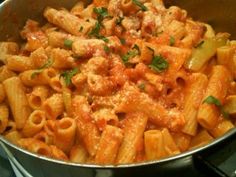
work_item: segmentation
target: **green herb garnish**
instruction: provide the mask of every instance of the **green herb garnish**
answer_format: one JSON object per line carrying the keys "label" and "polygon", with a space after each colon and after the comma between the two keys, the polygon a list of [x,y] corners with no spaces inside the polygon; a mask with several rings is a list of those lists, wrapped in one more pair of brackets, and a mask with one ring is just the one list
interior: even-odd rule
{"label": "green herb garnish", "polygon": [[125,45],[126,44],[126,40],[123,38],[121,38],[120,41],[122,45]]}
{"label": "green herb garnish", "polygon": [[145,85],[146,84],[142,83],[138,85],[138,88],[143,91],[145,90]]}
{"label": "green herb garnish", "polygon": [[73,41],[68,39],[65,39],[64,42],[64,46],[68,48],[72,48]]}
{"label": "green herb garnish", "polygon": [[108,53],[110,52],[110,48],[106,45],[104,46],[104,50],[107,54]]}
{"label": "green herb garnish", "polygon": [[170,41],[169,39],[170,46],[173,46],[175,43],[175,38],[172,36],[170,36]]}
{"label": "green herb garnish", "polygon": [[123,62],[126,64],[128,63],[129,59],[134,57],[141,54],[140,53],[139,47],[135,44],[133,48],[131,49],[133,50],[128,51],[127,54],[126,54],[123,56],[122,57]]}
{"label": "green herb garnish", "polygon": [[33,79],[38,75],[45,69],[50,67],[53,63],[53,60],[49,58],[46,63],[39,68],[34,72],[32,73],[31,78],[32,79]]}
{"label": "green herb garnish", "polygon": [[94,28],[92,29],[88,35],[91,36],[93,36],[104,41],[105,42],[109,42],[108,38],[105,37],[101,35],[100,34],[101,27],[102,27],[100,23],[97,21],[95,24]]}
{"label": "green herb garnish", "polygon": [[229,118],[229,114],[223,109],[223,105],[221,104],[220,100],[219,100],[213,96],[208,96],[203,102],[203,103],[212,104],[216,106],[220,109],[220,111],[223,116],[223,117],[228,118]]}
{"label": "green herb garnish", "polygon": [[79,32],[82,32],[83,30],[83,26],[81,26],[79,30]]}
{"label": "green herb garnish", "polygon": [[73,76],[77,74],[79,72],[78,68],[74,68],[74,69],[67,71],[63,72],[61,75],[61,77],[63,77],[65,81],[65,83],[68,87],[71,83],[71,80]]}
{"label": "green herb garnish", "polygon": [[132,0],[133,3],[139,7],[141,7],[139,8],[143,11],[147,11],[149,9],[147,7],[142,4],[139,0]]}
{"label": "green herb garnish", "polygon": [[102,7],[96,8],[96,7],[93,9],[94,13],[95,13],[99,16],[97,18],[100,23],[104,18],[110,17],[108,13],[108,12],[107,8]]}
{"label": "green herb garnish", "polygon": [[124,17],[118,17],[115,22],[116,22],[116,25],[121,25],[121,24],[124,19]]}
{"label": "green herb garnish", "polygon": [[166,61],[165,57],[164,59],[161,55],[157,56],[154,56],[150,65],[149,66],[151,69],[159,73],[163,72],[164,70],[168,69],[169,65],[170,64]]}

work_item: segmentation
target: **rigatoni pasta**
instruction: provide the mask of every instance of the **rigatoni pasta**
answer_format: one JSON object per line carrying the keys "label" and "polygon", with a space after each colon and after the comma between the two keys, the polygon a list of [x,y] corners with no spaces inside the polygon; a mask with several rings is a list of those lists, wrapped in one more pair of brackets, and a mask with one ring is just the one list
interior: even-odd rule
{"label": "rigatoni pasta", "polygon": [[187,16],[187,12],[179,7],[173,6],[167,8],[162,0],[94,0],[89,6],[80,0],[71,10],[47,7],[43,14],[48,23],[42,26],[36,21],[28,20],[20,33],[23,42],[19,44],[12,42],[0,42],[0,60],[2,64],[0,68],[0,133],[8,140],[32,152],[60,160],[69,161],[76,163],[93,163],[103,165],[112,165],[134,163],[152,160],[157,160],[172,156],[206,144],[223,135],[235,127],[236,101],[236,74],[236,52],[235,41],[229,41],[229,33],[216,33],[210,25],[194,21]]}

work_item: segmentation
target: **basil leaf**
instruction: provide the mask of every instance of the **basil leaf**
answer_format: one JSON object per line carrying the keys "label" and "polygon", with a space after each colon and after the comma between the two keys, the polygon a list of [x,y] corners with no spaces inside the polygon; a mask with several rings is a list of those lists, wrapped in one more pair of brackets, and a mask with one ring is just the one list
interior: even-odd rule
{"label": "basil leaf", "polygon": [[68,48],[72,48],[73,41],[68,39],[65,39],[64,42],[64,46]]}
{"label": "basil leaf", "polygon": [[170,42],[169,40],[170,46],[173,46],[175,43],[175,38],[172,36],[170,36]]}
{"label": "basil leaf", "polygon": [[61,74],[61,77],[63,77],[65,81],[65,83],[68,87],[71,83],[71,80],[73,76],[77,74],[79,72],[78,68],[74,68],[73,70],[65,71]]}
{"label": "basil leaf", "polygon": [[217,106],[222,106],[221,102],[216,98],[213,96],[208,96],[203,102],[203,103],[212,104],[213,104]]}
{"label": "basil leaf", "polygon": [[157,56],[154,56],[150,65],[149,66],[151,69],[159,73],[163,72],[164,70],[168,69],[169,65],[170,64],[166,61],[165,57],[164,59],[161,55]]}
{"label": "basil leaf", "polygon": [[139,8],[143,11],[147,11],[149,9],[147,7],[142,4],[139,0],[132,0],[133,3],[139,7],[141,7]]}

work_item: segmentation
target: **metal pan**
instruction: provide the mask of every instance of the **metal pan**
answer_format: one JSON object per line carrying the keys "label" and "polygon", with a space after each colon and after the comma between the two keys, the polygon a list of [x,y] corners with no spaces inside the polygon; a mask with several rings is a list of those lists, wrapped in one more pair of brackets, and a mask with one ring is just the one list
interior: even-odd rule
{"label": "metal pan", "polygon": [[[7,154],[12,163],[21,171],[23,176],[30,177],[31,175],[34,177],[90,177],[136,176],[156,176],[159,174],[166,174],[166,176],[174,175],[178,174],[179,160],[182,159],[181,163],[187,162],[193,155],[212,148],[219,144],[221,144],[233,137],[236,133],[236,129],[233,129],[223,136],[215,140],[209,144],[199,148],[187,151],[187,152],[159,160],[134,164],[120,165],[116,166],[112,165],[105,166],[85,164],[78,164],[56,160],[38,155],[27,151],[9,142],[2,136],[0,136],[0,144]],[[9,39],[9,37],[13,40],[20,40],[19,33],[23,26],[26,20],[30,18],[38,21],[43,22],[42,12],[46,6],[71,8],[75,4],[77,0],[42,0],[38,1],[32,0],[7,0],[2,4],[0,6],[0,41]]]}

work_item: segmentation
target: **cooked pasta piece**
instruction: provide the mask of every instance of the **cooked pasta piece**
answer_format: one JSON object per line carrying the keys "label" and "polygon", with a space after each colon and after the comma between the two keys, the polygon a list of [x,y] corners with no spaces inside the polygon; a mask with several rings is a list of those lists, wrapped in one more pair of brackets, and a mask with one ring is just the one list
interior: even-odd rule
{"label": "cooked pasta piece", "polygon": [[11,77],[16,76],[16,75],[13,71],[9,70],[7,66],[5,65],[3,66],[1,66],[0,69],[0,82],[2,82],[7,79]]}
{"label": "cooked pasta piece", "polygon": [[4,136],[7,140],[15,144],[18,144],[18,141],[22,139],[23,137],[22,133],[16,130],[8,132],[4,135]]}
{"label": "cooked pasta piece", "polygon": [[101,137],[98,148],[95,158],[95,163],[102,164],[110,164],[114,163],[119,149],[121,143],[123,139],[123,133],[121,129],[113,126],[107,125],[104,130],[101,136]]}
{"label": "cooked pasta piece", "polygon": [[31,112],[24,89],[23,85],[19,78],[17,77],[13,77],[4,81],[3,83],[9,103],[13,116],[14,119],[16,123],[16,128],[18,129],[22,129],[24,126]]}
{"label": "cooked pasta piece", "polygon": [[205,145],[213,140],[213,137],[205,130],[201,130],[197,135],[192,138],[190,145],[191,148],[194,148]]}
{"label": "cooked pasta piece", "polygon": [[12,56],[8,56],[6,59],[7,64],[6,65],[8,68],[9,69],[13,71],[22,72],[27,70],[34,69],[35,67],[33,61],[29,57],[14,55],[10,55]]}
{"label": "cooked pasta piece", "polygon": [[40,132],[45,124],[46,119],[45,112],[39,110],[35,110],[35,111],[31,113],[29,117],[25,123],[25,125],[22,130],[22,134],[26,137],[32,137],[39,132]]}
{"label": "cooked pasta piece", "polygon": [[182,130],[185,133],[190,135],[195,136],[197,132],[198,124],[197,119],[197,115],[198,109],[201,103],[202,98],[205,90],[207,86],[208,80],[206,75],[202,74],[194,74],[192,78],[192,82],[189,84],[187,92],[185,99],[184,108],[183,112],[186,121],[185,125]]}
{"label": "cooked pasta piece", "polygon": [[216,106],[216,105],[203,102],[210,96],[212,96],[217,99],[218,99],[222,104],[225,99],[230,82],[231,78],[229,71],[224,66],[218,65],[219,66],[214,66],[211,77],[210,77],[208,85],[206,89],[206,91],[199,109],[197,117],[198,122],[205,128],[208,129],[212,129],[217,125],[219,118],[220,113]]}
{"label": "cooked pasta piece", "polygon": [[137,112],[135,113],[131,113],[127,114],[126,120],[123,131],[124,131],[124,137],[123,141],[120,146],[116,161],[116,162],[120,164],[131,163],[134,161],[137,151],[137,145],[142,141],[143,135],[147,122],[148,118],[145,114]]}
{"label": "cooked pasta piece", "polygon": [[67,117],[60,119],[55,125],[55,134],[54,141],[55,145],[65,152],[68,153],[73,145],[74,145],[76,132],[77,125],[76,127],[76,122],[74,119]]}
{"label": "cooked pasta piece", "polygon": [[235,127],[234,126],[233,124],[230,120],[224,119],[222,120],[221,120],[215,128],[211,130],[209,130],[209,133],[215,138],[217,138],[223,135],[231,129]]}
{"label": "cooked pasta piece", "polygon": [[41,141],[49,145],[53,144],[53,137],[51,136],[47,133],[45,133],[47,132],[43,130],[35,135],[34,136],[33,138],[37,140]]}
{"label": "cooked pasta piece", "polygon": [[61,94],[53,94],[51,97],[46,100],[43,104],[43,110],[45,111],[46,115],[47,118],[50,119],[55,120],[58,116],[62,114],[64,110],[63,98]]}
{"label": "cooked pasta piece", "polygon": [[68,159],[68,158],[65,153],[56,146],[52,145],[50,145],[50,146],[52,157],[57,159],[67,161]]}
{"label": "cooked pasta piece", "polygon": [[88,155],[88,154],[85,148],[81,145],[76,145],[72,147],[70,153],[70,161],[74,162],[75,163],[85,163],[87,161]]}
{"label": "cooked pasta piece", "polygon": [[6,96],[6,94],[4,88],[2,84],[0,84],[0,102],[1,104],[4,100]]}
{"label": "cooked pasta piece", "polygon": [[19,53],[19,48],[17,43],[11,42],[0,42],[0,61],[4,63],[5,65],[6,63],[6,58],[10,55],[17,55],[18,51]]}
{"label": "cooked pasta piece", "polygon": [[9,117],[9,112],[8,108],[6,104],[0,104],[0,133],[3,133],[6,129],[8,125]]}

